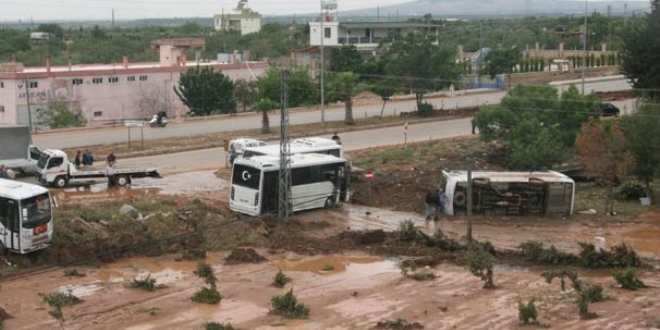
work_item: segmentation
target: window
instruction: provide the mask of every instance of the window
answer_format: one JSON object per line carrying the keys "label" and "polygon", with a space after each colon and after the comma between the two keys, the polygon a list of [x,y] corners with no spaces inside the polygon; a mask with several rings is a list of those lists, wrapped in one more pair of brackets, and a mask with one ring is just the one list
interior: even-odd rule
{"label": "window", "polygon": [[148,77],[147,75],[140,75],[139,77],[139,81],[147,81]]}
{"label": "window", "polygon": [[108,80],[109,83],[118,83],[119,79],[118,77],[109,77]]}
{"label": "window", "polygon": [[4,105],[0,105],[0,113],[4,113],[5,111]]}
{"label": "window", "polygon": [[324,28],[325,39],[326,38],[331,38],[331,30],[332,32],[331,28]]}
{"label": "window", "polygon": [[55,157],[51,158],[48,164],[48,169],[53,168],[55,168],[61,166],[63,163],[63,158],[61,157]]}
{"label": "window", "polygon": [[14,232],[18,231],[19,227],[19,218],[18,205],[17,201],[6,198],[0,197],[0,223],[7,229]]}
{"label": "window", "polygon": [[243,165],[238,164],[234,165],[232,177],[232,183],[239,186],[254,189],[259,189],[260,182],[261,176],[260,178],[261,173],[259,169],[254,168]]}
{"label": "window", "polygon": [[73,79],[72,80],[72,84],[75,85],[82,85],[84,81],[82,81],[84,80],[79,78],[75,78]]}
{"label": "window", "polygon": [[102,115],[102,111],[94,111],[93,114],[94,117],[101,117]]}
{"label": "window", "polygon": [[103,78],[93,78],[92,81],[93,84],[101,84],[103,82]]}
{"label": "window", "polygon": [[134,82],[135,80],[135,76],[128,76],[127,79],[128,82]]}
{"label": "window", "polygon": [[21,208],[26,209],[28,214],[28,219],[23,222],[23,228],[31,229],[37,227],[50,221],[51,217],[51,208],[49,195],[47,193],[41,195],[21,200]]}
{"label": "window", "polygon": [[38,86],[38,82],[34,81],[31,81],[28,84],[30,89],[31,88],[37,88]]}

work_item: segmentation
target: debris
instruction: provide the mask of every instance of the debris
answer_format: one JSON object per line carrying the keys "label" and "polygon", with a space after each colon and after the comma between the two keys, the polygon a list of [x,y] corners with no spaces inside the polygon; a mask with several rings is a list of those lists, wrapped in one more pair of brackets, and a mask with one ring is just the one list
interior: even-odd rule
{"label": "debris", "polygon": [[123,215],[127,215],[134,219],[137,219],[141,217],[140,213],[132,206],[127,204],[125,204],[120,208],[119,213]]}
{"label": "debris", "polygon": [[228,264],[253,263],[259,263],[268,260],[258,254],[254,249],[250,248],[237,248],[231,251],[233,252],[224,260]]}

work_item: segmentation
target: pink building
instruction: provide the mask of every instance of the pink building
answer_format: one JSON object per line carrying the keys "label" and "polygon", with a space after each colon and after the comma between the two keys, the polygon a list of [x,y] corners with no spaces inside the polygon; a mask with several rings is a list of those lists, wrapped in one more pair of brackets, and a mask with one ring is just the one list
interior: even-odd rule
{"label": "pink building", "polygon": [[[66,102],[72,107],[79,107],[90,125],[101,125],[128,119],[147,119],[159,111],[167,111],[172,118],[190,111],[182,104],[172,88],[178,84],[180,74],[190,68],[210,66],[226,75],[233,80],[242,79],[250,81],[265,74],[268,64],[264,62],[242,62],[232,59],[230,63],[213,61],[200,61],[188,62],[185,55],[177,48],[163,45],[160,49],[160,63],[129,63],[125,56],[123,63],[64,66],[50,66],[50,58],[46,58],[46,66],[25,68],[21,63],[13,62],[0,64],[0,124],[28,125],[30,119],[35,127],[46,128],[48,124],[43,122],[43,113],[53,101]],[[28,116],[28,104],[30,109],[30,116]]]}

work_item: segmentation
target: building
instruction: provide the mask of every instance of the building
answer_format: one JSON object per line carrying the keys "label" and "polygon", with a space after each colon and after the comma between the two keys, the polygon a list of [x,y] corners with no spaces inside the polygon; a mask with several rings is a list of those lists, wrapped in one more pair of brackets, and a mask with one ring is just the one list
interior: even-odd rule
{"label": "building", "polygon": [[[310,29],[310,46],[321,46],[321,39],[323,39],[323,46],[334,47],[346,45],[355,45],[358,50],[365,51],[371,51],[376,49],[382,39],[388,36],[390,32],[394,31],[404,36],[414,32],[421,28],[427,28],[425,24],[406,22],[339,22],[334,20],[334,16],[324,15],[324,21],[315,21],[309,23]],[[321,33],[323,27],[323,33]]]}
{"label": "building", "polygon": [[214,15],[214,26],[216,31],[225,31],[229,30],[238,31],[243,35],[260,32],[261,26],[261,14],[253,11],[247,7],[247,0],[239,0],[237,7],[231,12],[227,14],[223,13]]}
{"label": "building", "polygon": [[266,62],[237,61],[235,56],[228,62],[210,61],[198,59],[190,63],[181,49],[169,46],[160,46],[160,63],[130,63],[125,56],[122,63],[63,66],[51,66],[48,56],[45,67],[26,67],[14,60],[10,63],[0,64],[0,124],[27,125],[32,122],[34,128],[45,129],[48,125],[39,119],[52,102],[67,102],[70,108],[80,108],[89,125],[98,125],[118,123],[125,119],[147,119],[160,110],[167,111],[170,116],[182,115],[189,111],[175,94],[173,87],[177,85],[181,73],[196,66],[205,67],[209,66],[222,72],[233,80],[239,79],[252,80],[264,74],[268,66]]}

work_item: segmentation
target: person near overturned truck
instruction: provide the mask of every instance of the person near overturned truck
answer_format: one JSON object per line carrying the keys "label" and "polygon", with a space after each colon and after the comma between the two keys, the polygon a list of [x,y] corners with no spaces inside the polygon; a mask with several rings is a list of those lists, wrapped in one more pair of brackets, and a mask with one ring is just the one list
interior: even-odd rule
{"label": "person near overturned truck", "polygon": [[0,178],[5,179],[9,179],[9,175],[7,171],[7,170],[4,165],[0,165]]}
{"label": "person near overturned truck", "polygon": [[435,216],[434,220],[437,221],[444,211],[445,205],[447,201],[447,197],[442,188],[439,188],[434,196],[435,212]]}
{"label": "person near overturned truck", "polygon": [[107,157],[106,161],[109,166],[111,165],[115,166],[114,165],[116,162],[116,156],[115,156],[113,151],[111,151],[109,155]]}
{"label": "person near overturned truck", "polygon": [[82,164],[85,165],[93,165],[94,160],[94,156],[91,151],[88,150],[90,149],[86,149],[83,154],[82,157]]}
{"label": "person near overturned truck", "polygon": [[80,167],[83,162],[82,161],[81,150],[77,151],[75,158],[74,163],[76,167]]}
{"label": "person near overturned truck", "polygon": [[108,180],[108,188],[114,187],[116,185],[115,176],[115,163],[113,162],[109,162],[107,165],[106,171],[106,175]]}

